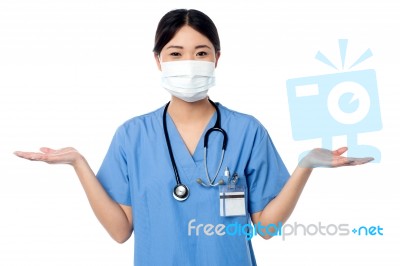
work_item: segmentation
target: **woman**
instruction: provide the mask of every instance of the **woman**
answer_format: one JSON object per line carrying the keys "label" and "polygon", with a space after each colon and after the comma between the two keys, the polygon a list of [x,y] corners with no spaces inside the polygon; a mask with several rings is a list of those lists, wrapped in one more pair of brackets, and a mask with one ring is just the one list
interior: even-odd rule
{"label": "woman", "polygon": [[[97,177],[93,172],[85,159],[77,150],[70,148],[55,150],[43,147],[40,152],[16,152],[17,156],[31,160],[62,164],[69,164],[73,166],[86,193],[94,213],[113,239],[120,243],[125,242],[135,229],[135,265],[256,265],[251,243],[244,231],[234,233],[226,231],[232,225],[275,225],[288,219],[313,168],[318,166],[333,167],[366,163],[373,158],[346,158],[341,156],[347,149],[343,148],[332,152],[318,148],[309,153],[290,176],[264,127],[253,117],[233,111],[207,98],[207,91],[215,82],[214,71],[220,57],[220,45],[217,29],[209,17],[199,11],[182,9],[168,12],[160,21],[156,32],[154,54],[157,65],[162,74],[162,85],[172,94],[170,103],[155,111],[129,120],[118,128]],[[256,232],[266,239],[274,235],[273,226],[271,230],[262,229]]]}

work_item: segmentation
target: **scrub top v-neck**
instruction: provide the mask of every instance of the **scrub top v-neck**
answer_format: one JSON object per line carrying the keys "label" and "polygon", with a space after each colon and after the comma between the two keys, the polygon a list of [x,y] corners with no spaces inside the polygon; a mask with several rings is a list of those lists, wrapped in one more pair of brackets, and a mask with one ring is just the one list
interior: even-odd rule
{"label": "scrub top v-neck", "polygon": [[[236,224],[240,225],[251,224],[250,215],[263,209],[280,191],[288,179],[289,174],[266,130],[254,117],[230,110],[218,103],[221,114],[221,126],[228,134],[228,143],[222,169],[229,168],[231,172],[239,175],[238,185],[245,187],[246,216],[220,217],[219,194],[218,187],[206,188],[196,182],[197,178],[205,179],[205,171],[203,161],[203,141],[205,131],[214,125],[216,118],[216,112],[211,118],[198,143],[193,156],[188,150],[171,118],[167,115],[167,126],[171,144],[182,183],[190,188],[190,196],[185,202],[177,202],[172,195],[172,189],[176,184],[175,178],[164,135],[162,121],[163,107],[153,112],[128,120],[117,129],[105,158],[98,172],[97,177],[111,198],[119,204],[132,206],[134,247],[134,265],[186,265],[213,266],[237,265],[243,266],[256,264],[251,242],[244,234],[205,234],[203,230],[190,230],[191,226],[205,225],[210,224],[214,226]],[[210,173],[214,173],[218,166],[222,142],[221,134],[210,134],[207,162]],[[217,180],[224,179],[224,171],[220,171]]]}
{"label": "scrub top v-neck", "polygon": [[187,181],[195,180],[200,176],[196,176],[195,171],[198,166],[203,166],[203,147],[205,132],[212,127],[215,123],[217,115],[215,111],[210,119],[197,144],[193,154],[191,154],[179,132],[171,117],[167,111],[167,128],[169,135],[171,146],[176,163],[179,169],[183,170],[182,174],[179,172],[181,176],[181,181],[186,184]]}

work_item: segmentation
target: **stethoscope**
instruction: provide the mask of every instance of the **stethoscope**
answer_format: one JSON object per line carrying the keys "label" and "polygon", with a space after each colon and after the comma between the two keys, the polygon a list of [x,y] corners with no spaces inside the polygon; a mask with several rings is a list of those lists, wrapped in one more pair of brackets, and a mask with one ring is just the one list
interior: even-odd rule
{"label": "stethoscope", "polygon": [[[209,102],[213,105],[216,110],[217,114],[217,118],[214,126],[206,131],[204,138],[204,165],[206,174],[209,184],[206,184],[200,177],[195,181],[205,187],[213,187],[224,184],[224,180],[222,179],[215,183],[217,177],[221,168],[224,157],[228,139],[227,134],[221,127],[221,117],[220,112],[218,106],[214,102],[209,99]],[[219,164],[216,172],[212,180],[208,174],[207,158],[207,152],[209,136],[213,131],[222,133],[223,137],[222,152]],[[176,181],[176,185],[173,189],[173,197],[179,201],[183,201],[187,199],[189,195],[189,189],[186,185],[182,184],[180,178],[172,150],[168,132],[167,127],[166,116],[168,107],[170,102],[168,102],[164,108],[163,117],[163,123],[164,133],[169,153],[175,176]]]}

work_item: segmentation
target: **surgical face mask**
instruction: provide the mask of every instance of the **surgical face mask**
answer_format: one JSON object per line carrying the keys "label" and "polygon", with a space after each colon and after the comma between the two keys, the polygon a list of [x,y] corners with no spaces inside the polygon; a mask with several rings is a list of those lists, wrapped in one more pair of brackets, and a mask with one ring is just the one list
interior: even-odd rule
{"label": "surgical face mask", "polygon": [[180,60],[178,61],[161,62],[162,73],[161,82],[163,87],[174,96],[187,102],[195,102],[203,99],[207,97],[207,93],[209,88],[215,85],[215,62],[192,60]]}

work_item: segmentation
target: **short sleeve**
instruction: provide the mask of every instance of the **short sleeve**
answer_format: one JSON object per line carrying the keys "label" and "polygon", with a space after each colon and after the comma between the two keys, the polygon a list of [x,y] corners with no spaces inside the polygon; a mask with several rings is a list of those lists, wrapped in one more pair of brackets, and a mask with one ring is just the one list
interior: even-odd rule
{"label": "short sleeve", "polygon": [[266,129],[261,126],[257,131],[250,158],[246,170],[246,174],[248,185],[249,199],[249,212],[252,214],[263,210],[268,203],[277,196],[286,183],[290,176],[288,171],[277,151]]}
{"label": "short sleeve", "polygon": [[127,168],[127,163],[125,149],[126,145],[125,144],[126,134],[123,125],[117,129],[109,148],[101,166],[97,174],[97,178],[111,198],[118,203],[121,204],[130,206],[131,202],[128,171]]}

